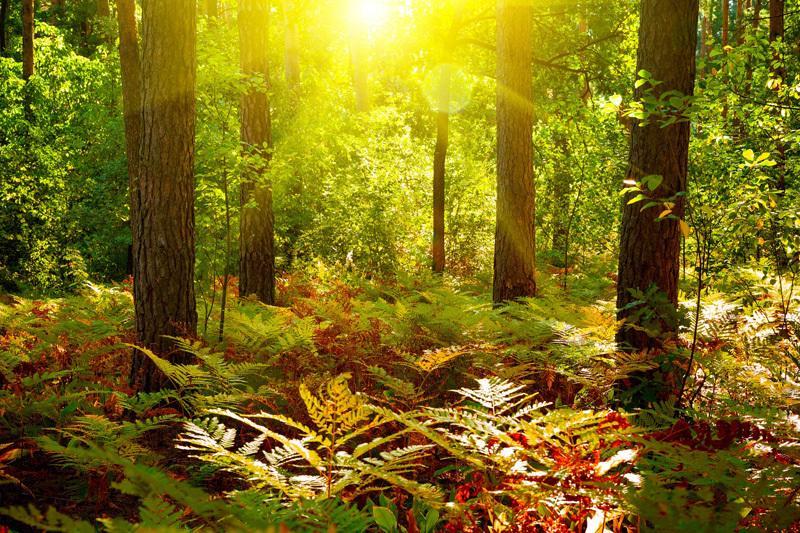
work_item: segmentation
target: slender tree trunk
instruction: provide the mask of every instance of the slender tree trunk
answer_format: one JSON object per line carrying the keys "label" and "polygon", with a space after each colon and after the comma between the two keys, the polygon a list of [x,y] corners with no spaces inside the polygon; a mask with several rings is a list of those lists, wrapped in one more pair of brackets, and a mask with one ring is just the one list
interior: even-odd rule
{"label": "slender tree trunk", "polygon": [[34,72],[34,0],[22,0],[22,34],[23,56],[23,79],[27,81],[33,76]]}
{"label": "slender tree trunk", "polygon": [[[621,236],[617,296],[618,319],[626,319],[631,312],[624,308],[636,299],[629,291],[633,289],[644,291],[655,285],[673,305],[677,305],[679,266],[679,252],[681,233],[678,220],[667,219],[656,221],[658,214],[654,208],[642,210],[642,203],[627,205],[628,197],[624,202]],[[698,0],[642,0],[638,49],[637,70],[646,70],[663,83],[652,89],[655,95],[672,90],[688,95],[693,94],[695,71],[695,55],[697,35]],[[658,198],[669,198],[686,190],[690,126],[687,121],[664,127],[655,122],[643,127],[638,122],[632,131],[627,179],[638,180],[647,175],[659,175],[663,177],[662,183],[652,194]],[[659,346],[659,340],[651,338],[644,332],[622,325],[617,334],[617,341],[637,350]],[[682,196],[675,199],[674,215],[682,219],[684,215],[684,201]],[[636,89],[635,97],[641,98],[646,87]]]}
{"label": "slender tree trunk", "polygon": [[737,44],[739,45],[743,44],[744,40],[745,25],[744,24],[744,0],[737,0],[736,21],[736,32]]}
{"label": "slender tree trunk", "polygon": [[[780,42],[782,47],[785,34],[785,0],[769,0],[769,39],[772,44]],[[783,105],[781,92],[786,81],[786,71],[783,57],[779,49],[774,49],[771,66],[772,79],[777,80],[773,88],[778,95],[778,99]],[[777,162],[776,170],[777,174],[776,186],[778,190],[785,191],[786,187],[786,145],[782,137],[784,128],[782,127],[776,142]],[[777,119],[782,123],[780,106],[776,110]]]}
{"label": "slender tree trunk", "polygon": [[729,0],[721,0],[722,22],[722,42],[723,50],[729,43],[730,15],[730,7]]}
{"label": "slender tree trunk", "polygon": [[6,47],[8,10],[9,4],[9,0],[0,0],[0,57],[5,56]]}
{"label": "slender tree trunk", "polygon": [[295,18],[297,13],[291,0],[284,0],[283,10],[284,22],[284,49],[285,56],[284,60],[285,78],[290,89],[296,89],[299,84],[300,80],[299,41],[299,28]]}
{"label": "slender tree trunk", "polygon": [[497,11],[497,201],[494,261],[493,302],[498,303],[536,294],[535,270],[535,195],[533,173],[532,114],[532,11],[530,5],[513,0],[499,0]]}
{"label": "slender tree trunk", "polygon": [[449,143],[449,113],[451,74],[449,64],[443,64],[442,69],[442,76],[440,82],[436,114],[437,136],[434,154],[433,183],[433,240],[432,247],[433,273],[443,273],[445,266],[445,196],[446,160]]}
{"label": "slender tree trunk", "polygon": [[[552,246],[553,252],[558,252],[559,256],[563,257],[567,242],[567,224],[569,216],[570,196],[572,185],[572,177],[569,166],[570,149],[566,131],[560,131],[553,136],[553,141],[557,151],[562,157],[558,158],[558,167],[554,170],[552,191],[553,211],[553,239]],[[569,267],[565,262],[564,268]]]}
{"label": "slender tree trunk", "polygon": [[[129,181],[129,217],[132,237],[139,234],[138,230],[135,226],[139,217],[139,197],[138,176],[139,150],[141,134],[141,70],[135,11],[135,0],[117,0],[117,16],[119,32],[119,50],[121,70],[126,147],[127,166]],[[136,273],[136,248],[132,244],[129,250],[129,273]]]}
{"label": "slender tree trunk", "polygon": [[369,78],[368,60],[366,46],[366,40],[360,33],[351,35],[351,65],[353,85],[356,103],[356,110],[359,112],[368,112],[370,109]]}
{"label": "slender tree trunk", "polygon": [[241,101],[241,136],[243,156],[246,162],[241,188],[240,267],[240,295],[244,297],[254,295],[263,303],[274,304],[274,223],[272,207],[272,192],[267,173],[272,147],[269,94],[268,37],[269,11],[269,0],[239,0],[239,28],[242,72],[247,76],[255,77],[258,86],[248,88]]}
{"label": "slender tree trunk", "polygon": [[[138,179],[139,206],[133,241],[138,260],[135,266],[134,291],[137,341],[174,362],[184,363],[190,360],[188,354],[180,352],[166,336],[192,336],[196,334],[197,318],[194,284],[194,172],[196,49],[196,0],[143,0],[142,9],[141,134],[139,152]],[[131,381],[139,390],[152,391],[167,385],[166,380],[149,358],[136,353],[131,370]]]}
{"label": "slender tree trunk", "polygon": [[204,9],[205,13],[208,17],[215,18],[219,16],[218,4],[217,0],[203,0],[204,4]]}
{"label": "slender tree trunk", "polygon": [[97,0],[97,16],[102,17],[110,17],[110,9],[109,0]]}

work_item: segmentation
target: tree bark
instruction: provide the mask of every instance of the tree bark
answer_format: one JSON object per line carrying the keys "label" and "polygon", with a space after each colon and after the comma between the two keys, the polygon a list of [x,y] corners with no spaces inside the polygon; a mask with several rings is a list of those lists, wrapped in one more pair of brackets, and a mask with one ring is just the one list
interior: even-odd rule
{"label": "tree bark", "polygon": [[744,22],[744,0],[737,0],[736,9],[736,32],[737,44],[739,45],[743,44],[744,40],[744,33],[745,29]]}
{"label": "tree bark", "polygon": [[536,295],[535,271],[535,195],[533,174],[532,115],[532,11],[530,6],[516,0],[498,0],[497,14],[497,194],[493,292],[493,301],[497,303]]}
{"label": "tree bark", "polygon": [[252,78],[251,84],[241,98],[241,132],[242,152],[246,162],[241,186],[240,263],[240,295],[244,297],[254,295],[263,303],[274,304],[274,221],[272,207],[272,190],[267,175],[272,145],[269,94],[268,29],[270,8],[268,0],[240,0],[238,21],[241,53],[241,68],[244,75]]}
{"label": "tree bark", "polygon": [[102,17],[106,17],[110,16],[110,11],[109,0],[97,0],[97,16]]}
{"label": "tree bark", "polygon": [[9,5],[9,0],[0,0],[0,57],[5,56],[6,47],[7,29],[8,9]]}
{"label": "tree bark", "polygon": [[436,112],[437,138],[434,153],[433,176],[433,230],[432,253],[432,268],[434,273],[440,273],[444,271],[446,259],[445,248],[445,197],[446,161],[449,144],[449,107],[450,103],[451,65],[443,64],[441,68],[442,75],[438,89]]}
{"label": "tree bark", "polygon": [[23,56],[23,79],[27,81],[33,76],[34,72],[34,0],[22,0],[22,34]]}
{"label": "tree bark", "polygon": [[[135,11],[135,0],[117,0],[117,16],[119,31],[119,46],[123,99],[123,110],[125,130],[127,167],[129,180],[129,217],[132,236],[138,234],[138,230],[135,226],[139,216],[139,200],[138,177],[139,151],[141,132],[141,70]],[[137,261],[135,247],[131,246],[129,253],[129,268],[131,273],[136,272],[135,265]]]}
{"label": "tree bark", "polygon": [[[621,235],[617,296],[618,319],[626,319],[631,313],[624,308],[635,299],[629,291],[633,289],[645,291],[653,285],[663,292],[671,304],[677,305],[679,266],[679,252],[681,233],[678,220],[670,219],[656,220],[658,213],[652,208],[642,211],[642,203],[628,205],[629,195],[624,201]],[[697,36],[698,0],[643,0],[641,6],[637,70],[648,70],[655,79],[664,82],[652,89],[656,96],[666,91],[674,90],[687,95],[693,94],[696,65],[695,56]],[[638,121],[631,134],[629,165],[626,178],[637,181],[647,175],[659,175],[663,177],[662,184],[652,193],[655,198],[670,198],[686,189],[690,125],[687,121],[663,127],[658,122],[642,127]],[[650,338],[647,333],[623,326],[617,331],[617,341],[636,350],[660,346],[659,339]],[[674,215],[681,219],[684,215],[684,201],[681,195],[675,199]],[[644,94],[645,86],[636,89],[635,96],[640,99]]]}
{"label": "tree bark", "polygon": [[294,8],[294,3],[289,0],[284,0],[283,10],[284,22],[284,49],[285,56],[284,61],[285,79],[290,89],[295,90],[299,84],[300,80],[299,43],[299,30],[296,18],[296,11]]}
{"label": "tree bark", "polygon": [[722,42],[723,50],[729,43],[730,15],[730,7],[729,0],[721,0],[722,22]]}
{"label": "tree bark", "polygon": [[[190,360],[189,355],[179,351],[166,336],[192,336],[196,334],[197,316],[194,289],[194,172],[196,53],[196,0],[144,0],[142,4],[141,129],[137,186],[140,202],[133,241],[138,260],[135,266],[134,293],[137,342],[174,362],[184,363]],[[134,357],[130,378],[137,390],[150,391],[166,386],[166,379],[149,359],[138,353]]]}

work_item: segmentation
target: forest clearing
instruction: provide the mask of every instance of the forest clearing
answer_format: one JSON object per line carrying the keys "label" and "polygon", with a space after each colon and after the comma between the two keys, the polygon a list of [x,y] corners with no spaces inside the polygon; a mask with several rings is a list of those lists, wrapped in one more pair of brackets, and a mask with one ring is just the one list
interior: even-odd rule
{"label": "forest clearing", "polygon": [[800,180],[798,170],[800,87],[800,2],[793,0],[0,0],[0,531],[119,532],[577,532],[586,533],[800,531]]}

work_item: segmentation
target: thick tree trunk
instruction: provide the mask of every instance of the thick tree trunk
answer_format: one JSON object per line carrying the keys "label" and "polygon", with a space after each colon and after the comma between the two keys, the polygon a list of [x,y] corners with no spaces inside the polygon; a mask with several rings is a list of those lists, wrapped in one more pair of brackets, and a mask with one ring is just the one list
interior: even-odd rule
{"label": "thick tree trunk", "polygon": [[[117,15],[119,31],[119,48],[122,84],[127,164],[129,183],[129,216],[132,236],[139,234],[136,225],[139,215],[139,198],[138,177],[139,149],[141,133],[141,70],[135,13],[135,0],[117,0]],[[131,246],[129,253],[129,268],[131,273],[137,272],[134,266],[138,262],[135,256],[136,248]]]}
{"label": "thick tree trunk", "polygon": [[5,56],[6,47],[8,10],[9,6],[9,0],[0,0],[0,57]]}
{"label": "thick tree trunk", "polygon": [[533,174],[532,117],[532,11],[530,5],[514,0],[498,0],[497,14],[497,201],[493,291],[493,302],[498,303],[536,294],[535,271],[535,195]]}
{"label": "thick tree trunk", "polygon": [[284,0],[283,10],[284,22],[284,51],[285,55],[284,59],[285,79],[290,89],[296,89],[299,84],[300,80],[299,41],[299,28],[296,19],[296,11],[293,3],[289,0]]}
{"label": "thick tree trunk", "polygon": [[[681,233],[678,220],[668,219],[658,221],[655,207],[642,211],[642,203],[628,205],[626,197],[622,221],[617,296],[618,319],[626,319],[630,313],[624,308],[636,298],[629,292],[632,288],[644,291],[655,285],[674,306],[678,303],[679,252]],[[687,95],[693,94],[695,71],[695,55],[697,36],[698,0],[643,0],[641,6],[637,70],[648,70],[654,78],[663,82],[653,89],[655,95],[674,90]],[[638,181],[646,175],[659,175],[663,177],[662,183],[653,193],[653,197],[668,198],[686,190],[690,126],[688,122],[678,123],[663,128],[656,118],[647,126],[636,125],[632,131],[627,179]],[[623,325],[617,333],[617,341],[636,350],[659,346],[660,342],[643,332]],[[677,197],[673,214],[680,218],[684,216],[684,197]],[[646,85],[636,90],[636,98],[642,98]]]}
{"label": "thick tree trunk", "polygon": [[[174,362],[186,362],[190,359],[185,353],[179,352],[165,336],[193,336],[196,332],[197,318],[194,288],[194,173],[196,50],[196,0],[144,0],[142,4],[143,22],[141,89],[141,131],[138,172],[138,190],[140,201],[133,240],[138,260],[135,266],[134,291],[137,341]],[[166,380],[149,359],[136,353],[131,370],[131,381],[139,390],[152,391],[166,386]]]}
{"label": "thick tree trunk", "polygon": [[242,72],[247,76],[255,76],[259,86],[249,88],[241,99],[241,139],[246,163],[241,188],[240,261],[240,295],[244,297],[254,295],[263,303],[274,304],[274,223],[272,207],[272,191],[267,174],[272,147],[269,89],[268,44],[269,0],[239,0],[239,28]]}
{"label": "thick tree trunk", "polygon": [[34,0],[22,0],[22,34],[23,56],[23,79],[27,81],[34,75]]}

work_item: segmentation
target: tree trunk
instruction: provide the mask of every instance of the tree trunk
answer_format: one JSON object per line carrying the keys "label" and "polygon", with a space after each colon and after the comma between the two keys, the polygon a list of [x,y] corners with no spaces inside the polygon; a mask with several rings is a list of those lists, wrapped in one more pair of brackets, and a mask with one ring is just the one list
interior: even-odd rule
{"label": "tree trunk", "polygon": [[[135,13],[135,0],[117,0],[117,15],[119,31],[119,46],[123,99],[123,109],[125,130],[127,165],[129,181],[129,217],[132,236],[139,234],[136,225],[139,215],[139,199],[138,176],[139,150],[141,131],[141,70]],[[135,274],[136,270],[134,266],[137,262],[135,247],[131,246],[129,252],[129,271]]]}
{"label": "tree trunk", "polygon": [[737,44],[739,45],[743,44],[744,40],[744,33],[745,29],[744,22],[744,0],[737,0],[736,21],[736,30]]}
{"label": "tree trunk", "polygon": [[34,0],[22,0],[22,34],[23,56],[23,79],[27,81],[33,76],[34,72]]}
{"label": "tree trunk", "polygon": [[[145,0],[142,4],[141,134],[139,151],[138,182],[139,206],[133,241],[138,260],[135,266],[134,291],[137,341],[174,362],[187,362],[191,357],[179,351],[165,336],[192,336],[196,334],[197,316],[194,289],[194,172],[196,49],[196,0]],[[130,379],[138,390],[153,391],[166,385],[166,379],[149,359],[138,353],[134,356]]]}
{"label": "tree trunk", "polygon": [[[567,240],[570,199],[572,184],[572,176],[568,165],[571,157],[568,139],[566,131],[560,131],[554,135],[553,140],[557,152],[563,156],[558,161],[553,177],[552,195],[553,207],[553,228],[552,251],[558,253],[558,257],[563,257],[567,244]],[[566,269],[569,265],[565,263],[562,267]]]}
{"label": "tree trunk", "polygon": [[238,21],[240,38],[241,68],[244,75],[255,78],[257,86],[250,86],[241,99],[241,137],[243,157],[246,161],[241,187],[240,264],[240,295],[244,297],[254,295],[263,303],[274,304],[274,222],[272,208],[272,190],[267,175],[272,145],[269,95],[268,40],[269,0],[240,0]]}
{"label": "tree trunk", "polygon": [[299,42],[299,30],[297,22],[295,18],[297,14],[293,4],[290,0],[284,0],[283,12],[284,18],[284,36],[285,56],[284,61],[285,75],[285,79],[290,89],[296,89],[300,81]]}
{"label": "tree trunk", "polygon": [[204,3],[204,10],[206,15],[211,18],[217,18],[219,14],[218,5],[217,0],[202,0]]}
{"label": "tree trunk", "polygon": [[366,44],[366,40],[360,33],[351,36],[351,65],[353,85],[356,103],[356,110],[359,112],[368,112],[370,108],[369,81],[369,73],[367,61]]}
{"label": "tree trunk", "polygon": [[5,56],[6,47],[6,43],[7,29],[6,30],[8,14],[9,0],[0,0],[0,57]]}
{"label": "tree trunk", "polygon": [[722,42],[723,50],[729,43],[730,15],[730,7],[729,0],[721,0],[722,22]]}
{"label": "tree trunk", "polygon": [[514,0],[498,0],[497,22],[497,196],[493,291],[493,302],[498,303],[536,294],[535,271],[535,195],[533,173],[532,118],[532,11],[530,6]]}
{"label": "tree trunk", "polygon": [[441,77],[437,97],[436,114],[437,136],[434,154],[433,175],[433,230],[432,253],[432,268],[434,273],[443,273],[445,266],[445,196],[446,160],[449,143],[449,109],[450,103],[451,65],[443,64],[441,68]]}
{"label": "tree trunk", "polygon": [[[769,43],[783,43],[785,34],[785,0],[769,0]],[[781,92],[786,81],[786,71],[782,54],[779,49],[775,49],[772,56],[771,71],[772,78],[776,80],[773,90],[777,93],[780,103],[784,104]],[[777,174],[776,186],[778,190],[785,191],[786,187],[786,145],[782,137],[785,131],[780,131],[776,142],[777,162],[776,170]],[[777,120],[781,121],[781,106],[775,108]]]}
{"label": "tree trunk", "polygon": [[[625,197],[622,221],[617,296],[618,319],[626,319],[631,312],[624,308],[636,298],[628,291],[634,289],[645,291],[654,285],[663,293],[671,304],[677,305],[679,265],[679,252],[681,233],[678,220],[668,219],[657,221],[658,212],[653,208],[642,211],[642,203],[627,205],[629,197]],[[641,6],[637,70],[648,70],[655,79],[664,82],[652,89],[656,96],[672,90],[688,95],[693,94],[696,64],[695,55],[697,36],[698,0],[643,0]],[[657,119],[651,119],[651,124],[643,127],[637,123],[632,131],[627,179],[639,181],[645,175],[660,175],[663,179],[661,185],[652,193],[655,198],[670,198],[686,189],[690,125],[687,121],[662,128]],[[617,334],[617,341],[636,350],[659,346],[660,342],[645,333],[622,325]],[[674,215],[682,219],[684,215],[684,201],[682,196],[675,199]],[[642,98],[646,85],[635,91],[636,98]],[[671,324],[662,324],[666,329]]]}
{"label": "tree trunk", "polygon": [[110,11],[109,0],[97,0],[97,10],[96,12],[98,17],[106,17],[110,16]]}

